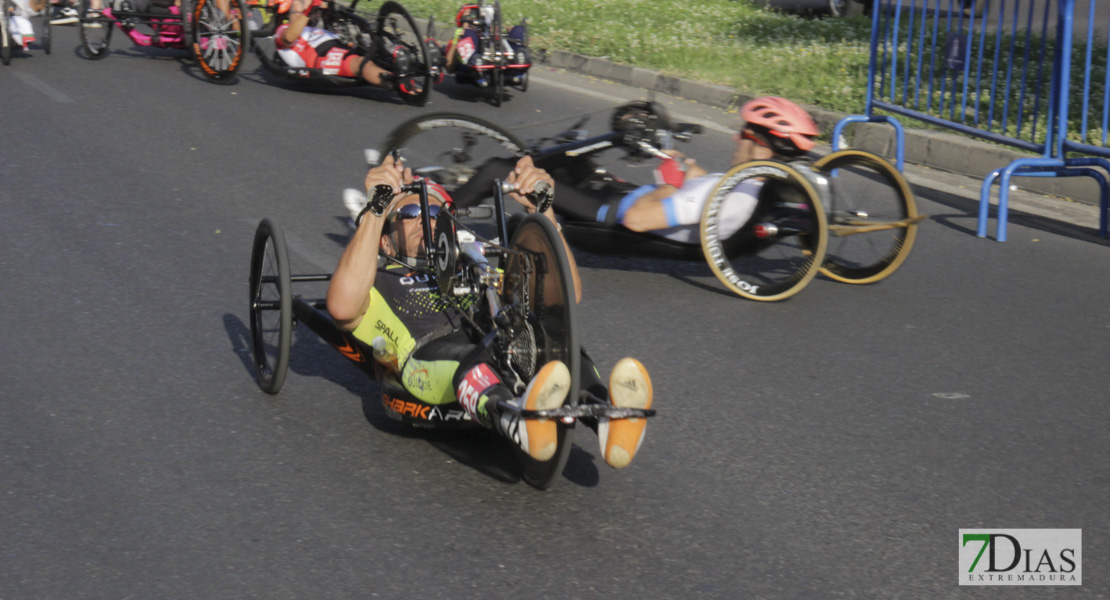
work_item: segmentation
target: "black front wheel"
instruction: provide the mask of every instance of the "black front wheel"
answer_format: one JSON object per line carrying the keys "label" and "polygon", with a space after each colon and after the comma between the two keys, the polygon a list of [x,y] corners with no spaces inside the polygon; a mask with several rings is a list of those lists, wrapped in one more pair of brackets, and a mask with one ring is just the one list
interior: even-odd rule
{"label": "black front wheel", "polygon": [[0,61],[5,65],[9,65],[11,60],[13,42],[11,38],[9,12],[10,14],[9,4],[9,0],[0,0]]}
{"label": "black front wheel", "polygon": [[[551,221],[540,215],[528,215],[516,227],[505,263],[501,299],[507,314],[512,314],[511,337],[504,349],[503,364],[527,383],[548,362],[561,361],[567,366],[571,375],[571,387],[564,405],[571,406],[578,405],[581,359],[576,324],[576,299],[570,264],[564,244]],[[546,489],[563,469],[569,455],[571,445],[568,434],[574,424],[556,421],[558,427],[556,452],[549,460],[537,461],[514,444],[522,466],[522,478],[529,484],[539,489]]]}
{"label": "black front wheel", "polygon": [[[82,48],[89,59],[101,59],[107,56],[112,32],[115,22],[103,16],[101,12],[105,0],[80,0],[79,17],[80,36]],[[94,1],[96,2],[96,7],[92,6]]]}
{"label": "black front wheel", "polygon": [[47,2],[43,10],[43,33],[42,46],[45,53],[50,54],[52,49],[51,42],[51,27],[52,11],[51,9],[53,5]]}
{"label": "black front wheel", "polygon": [[492,103],[496,108],[501,106],[504,93],[504,70],[501,68],[493,69],[491,90],[493,91]]}
{"label": "black front wheel", "polygon": [[225,85],[234,81],[241,66],[243,57],[249,45],[249,31],[247,19],[248,12],[243,0],[226,0],[227,6],[223,9],[216,0],[197,0],[192,9],[192,20],[191,52],[208,80]]}
{"label": "black front wheel", "polygon": [[[472,205],[463,192],[455,193],[462,188],[472,190],[484,199],[491,195],[491,187],[474,178],[494,159],[506,159],[515,162],[516,158],[524,154],[525,144],[516,135],[497,124],[464,114],[443,112],[418,116],[399,125],[392,130],[379,148],[380,156],[384,157],[396,150],[412,164],[424,166],[420,172],[443,186],[463,207]],[[497,170],[495,176],[504,177],[509,172],[507,168]]]}
{"label": "black front wheel", "polygon": [[380,59],[384,60],[385,65],[378,64],[394,71],[394,75],[399,79],[414,82],[418,92],[414,93],[404,93],[398,90],[399,95],[406,103],[417,106],[422,106],[427,103],[431,90],[431,72],[426,45],[412,17],[402,5],[391,0],[384,3],[378,14],[377,29]]}
{"label": "black front wheel", "polygon": [[286,377],[290,354],[293,319],[290,269],[287,249],[282,230],[269,218],[260,222],[255,234],[252,251],[249,282],[250,294],[249,312],[251,336],[251,347],[258,384],[261,389],[270,394],[278,393]]}

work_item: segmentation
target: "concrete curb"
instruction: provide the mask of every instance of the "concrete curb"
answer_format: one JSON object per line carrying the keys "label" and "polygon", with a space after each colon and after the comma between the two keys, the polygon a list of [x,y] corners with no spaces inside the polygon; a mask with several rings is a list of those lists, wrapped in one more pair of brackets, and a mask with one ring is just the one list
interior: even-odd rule
{"label": "concrete curb", "polygon": [[[539,63],[609,80],[629,86],[671,95],[728,110],[734,110],[752,97],[725,86],[700,83],[642,68],[618,64],[603,58],[590,57],[562,50],[540,52],[536,58]],[[905,162],[976,178],[981,181],[993,170],[1008,165],[1016,159],[1039,156],[955,134],[905,128]],[[1099,188],[1092,179],[1084,177],[1044,178],[1023,177],[1015,180],[1024,189],[1040,193],[1069,198],[1074,201],[1097,206],[1099,202]],[[882,124],[858,124],[845,129],[849,147],[869,151],[894,160],[895,134],[892,127]],[[807,106],[822,130],[831,133],[835,125],[845,114]]]}

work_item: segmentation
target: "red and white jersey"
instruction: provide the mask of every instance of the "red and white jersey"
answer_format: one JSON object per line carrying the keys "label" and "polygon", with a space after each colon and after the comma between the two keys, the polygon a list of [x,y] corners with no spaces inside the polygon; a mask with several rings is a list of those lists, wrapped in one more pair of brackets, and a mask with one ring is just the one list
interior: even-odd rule
{"label": "red and white jersey", "polygon": [[[687,179],[679,189],[662,201],[670,227],[649,232],[679,242],[696,243],[700,235],[699,224],[704,207],[710,195],[723,177],[724,173],[714,173],[695,178]],[[729,236],[747,223],[754,211],[758,201],[759,191],[764,182],[758,180],[747,180],[742,182],[729,192],[722,201],[719,216],[719,232],[723,238]]]}
{"label": "red and white jersey", "polygon": [[286,46],[283,36],[284,31],[289,27],[284,23],[275,30],[275,38],[279,55],[286,64],[293,67],[316,67],[320,56],[317,48],[328,42],[340,42],[340,38],[335,34],[327,30],[306,26],[299,37],[290,46]]}

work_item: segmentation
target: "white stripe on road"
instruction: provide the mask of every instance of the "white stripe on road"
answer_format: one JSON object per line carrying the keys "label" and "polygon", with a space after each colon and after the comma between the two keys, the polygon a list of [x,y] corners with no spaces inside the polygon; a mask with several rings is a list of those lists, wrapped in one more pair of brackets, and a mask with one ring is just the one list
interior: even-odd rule
{"label": "white stripe on road", "polygon": [[24,73],[20,71],[16,71],[14,75],[25,83],[41,92],[53,101],[60,103],[74,103],[73,99],[61,91],[46,83],[35,76]]}

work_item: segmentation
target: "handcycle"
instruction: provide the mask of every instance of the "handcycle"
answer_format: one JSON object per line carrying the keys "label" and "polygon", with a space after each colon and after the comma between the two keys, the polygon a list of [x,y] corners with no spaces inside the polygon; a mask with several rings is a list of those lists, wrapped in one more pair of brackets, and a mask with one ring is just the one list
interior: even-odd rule
{"label": "handcycle", "polygon": [[[396,78],[416,77],[422,80],[421,91],[415,94],[398,93],[404,102],[418,106],[426,104],[431,91],[432,68],[429,63],[428,50],[414,20],[404,6],[393,0],[386,1],[373,16],[356,11],[359,0],[355,0],[348,6],[332,0],[327,0],[314,13],[310,25],[335,33],[343,44],[367,56],[379,67],[393,73]],[[267,71],[281,78],[335,87],[352,87],[372,85],[360,78],[342,76],[323,68],[293,66],[282,60],[273,37],[278,26],[286,20],[277,3],[260,0],[250,0],[256,26],[254,49]]]}
{"label": "handcycle", "polygon": [[[433,227],[431,223],[426,179],[404,188],[403,193],[419,193],[426,260],[406,263],[416,281],[436,280],[440,297],[460,316],[471,339],[480,340],[497,362],[494,366],[515,395],[521,393],[540,367],[552,360],[564,361],[573,379],[564,405],[554,410],[527,411],[501,401],[499,410],[516,412],[523,418],[551,418],[558,425],[557,450],[549,460],[537,461],[513,444],[522,466],[522,479],[539,489],[547,488],[564,467],[571,447],[568,434],[579,418],[644,418],[654,415],[654,409],[617,408],[581,388],[580,373],[582,354],[579,344],[575,293],[566,249],[550,220],[538,214],[511,221],[505,211],[503,194],[513,190],[512,184],[493,181],[493,206],[441,209]],[[442,405],[426,403],[406,391],[399,379],[400,366],[386,367],[392,358],[383,337],[369,345],[337,326],[326,312],[326,301],[292,294],[293,283],[330,281],[331,274],[293,275],[282,229],[269,218],[259,224],[254,238],[249,279],[251,346],[258,385],[267,393],[277,394],[284,382],[290,358],[292,329],[300,322],[378,381],[384,410],[388,416],[416,428],[478,427],[457,401]],[[494,238],[484,237],[469,223],[495,218]],[[392,195],[388,185],[374,192]]]}
{"label": "handcycle", "polygon": [[233,82],[241,66],[245,49],[249,47],[249,32],[245,17],[247,12],[244,0],[180,0],[179,4],[171,0],[81,0],[79,10],[80,37],[85,54],[92,59],[101,59],[107,56],[112,32],[115,27],[119,28],[138,46],[189,50],[206,77],[213,82],[224,84]]}
{"label": "handcycle", "polygon": [[[501,106],[506,86],[514,87],[523,92],[527,92],[531,62],[528,50],[529,39],[527,19],[522,19],[521,24],[506,34],[503,28],[500,1],[495,1],[491,7],[485,0],[479,0],[478,4],[467,4],[461,7],[456,16],[456,27],[470,26],[477,33],[478,43],[475,53],[479,56],[469,65],[457,65],[454,76],[457,83],[486,87],[490,90],[493,106]],[[434,19],[430,17],[427,32],[427,39],[436,39]]]}
{"label": "handcycle", "polygon": [[[27,48],[27,41],[12,21],[18,8],[13,0],[0,0],[0,61],[6,66],[10,64],[14,48],[19,47]],[[43,21],[42,36],[38,41],[46,54],[51,54],[50,33],[50,17],[49,4],[43,11]],[[27,16],[22,14],[20,18],[24,18]]]}
{"label": "handcycle", "polygon": [[[912,250],[920,217],[909,184],[893,166],[878,156],[858,150],[843,150],[812,161],[757,160],[731,167],[714,187],[703,209],[698,241],[677,241],[561,212],[557,201],[554,209],[561,216],[564,236],[575,248],[601,254],[706,262],[718,280],[731,292],[754,301],[778,301],[798,293],[819,273],[833,280],[854,284],[870,284],[888,277],[899,268]],[[463,114],[439,113],[417,117],[397,126],[381,144],[382,154],[398,150],[430,166],[421,171],[452,192],[480,179],[485,165],[508,156],[532,155],[536,165],[550,172],[561,188],[605,190],[619,180],[608,166],[598,164],[598,155],[609,150],[621,151],[623,160],[633,164],[667,156],[662,152],[677,140],[687,141],[701,129],[697,125],[672,123],[663,108],[655,102],[634,102],[618,107],[610,117],[610,132],[589,138],[581,128],[588,117],[562,133],[527,144],[509,130],[490,122]],[[744,226],[730,233],[721,228],[721,212],[729,192],[742,183],[765,182],[753,213]]]}

